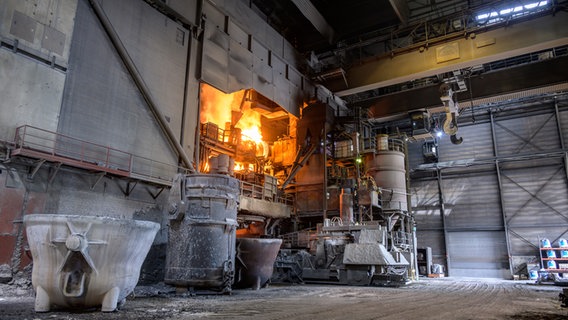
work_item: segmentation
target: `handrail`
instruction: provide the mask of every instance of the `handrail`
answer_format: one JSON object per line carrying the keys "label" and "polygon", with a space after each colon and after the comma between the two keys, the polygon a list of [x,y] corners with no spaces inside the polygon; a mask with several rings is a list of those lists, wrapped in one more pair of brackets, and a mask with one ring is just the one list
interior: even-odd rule
{"label": "handrail", "polygon": [[290,196],[284,196],[281,194],[266,197],[268,193],[272,192],[263,186],[251,183],[240,180],[240,192],[241,196],[258,199],[265,200],[272,202],[279,203],[291,206],[293,205],[293,201]]}
{"label": "handrail", "polygon": [[169,184],[177,172],[188,173],[189,169],[139,156],[108,146],[98,144],[59,133],[28,125],[17,126],[14,141],[14,154],[29,155],[36,157],[46,156],[56,161],[60,161],[74,166],[92,169],[96,168],[103,171],[150,181],[158,181],[164,184]]}

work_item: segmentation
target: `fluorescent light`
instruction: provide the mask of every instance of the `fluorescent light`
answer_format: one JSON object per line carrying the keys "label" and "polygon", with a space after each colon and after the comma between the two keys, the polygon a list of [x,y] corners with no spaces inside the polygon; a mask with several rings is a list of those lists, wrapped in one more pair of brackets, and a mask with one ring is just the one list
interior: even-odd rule
{"label": "fluorescent light", "polygon": [[483,21],[489,18],[496,18],[486,22],[494,22],[498,21],[498,17],[501,15],[507,15],[513,13],[519,13],[523,11],[528,10],[534,9],[538,7],[542,7],[547,5],[549,1],[538,1],[540,2],[535,2],[527,4],[523,6],[517,6],[503,9],[498,12],[497,11],[493,11],[477,15],[476,18],[479,21]]}

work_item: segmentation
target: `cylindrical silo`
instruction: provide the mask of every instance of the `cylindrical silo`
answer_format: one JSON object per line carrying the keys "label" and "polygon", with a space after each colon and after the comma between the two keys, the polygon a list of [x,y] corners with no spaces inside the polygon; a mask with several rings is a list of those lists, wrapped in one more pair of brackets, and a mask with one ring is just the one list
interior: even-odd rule
{"label": "cylindrical silo", "polygon": [[165,277],[165,282],[180,287],[202,288],[226,292],[230,292],[234,276],[237,207],[239,196],[239,181],[231,176],[212,174],[193,174],[185,177],[185,186],[182,197],[187,204],[187,209],[183,215],[170,220],[169,236],[167,250]]}
{"label": "cylindrical silo", "polygon": [[403,152],[391,150],[379,150],[375,153],[368,154],[366,158],[366,172],[373,177],[377,185],[381,189],[382,210],[398,210],[407,211],[406,183],[405,156]]}

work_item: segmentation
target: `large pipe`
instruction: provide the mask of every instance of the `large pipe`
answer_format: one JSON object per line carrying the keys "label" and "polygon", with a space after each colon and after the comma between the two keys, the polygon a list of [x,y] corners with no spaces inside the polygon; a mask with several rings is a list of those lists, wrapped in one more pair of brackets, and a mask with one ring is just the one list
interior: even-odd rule
{"label": "large pipe", "polygon": [[191,172],[195,171],[190,160],[186,154],[171,128],[169,126],[163,114],[159,111],[156,103],[142,77],[121,41],[108,18],[99,3],[95,0],[89,0],[90,3],[96,15],[120,57],[141,93],[162,130],[165,134],[170,144],[175,150],[177,154],[187,169]]}

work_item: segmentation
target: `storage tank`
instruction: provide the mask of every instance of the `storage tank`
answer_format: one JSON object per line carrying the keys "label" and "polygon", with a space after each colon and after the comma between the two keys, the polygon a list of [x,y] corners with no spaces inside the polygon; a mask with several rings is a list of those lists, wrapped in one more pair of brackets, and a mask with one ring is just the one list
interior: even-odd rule
{"label": "storage tank", "polygon": [[194,174],[186,176],[181,195],[187,205],[185,213],[180,215],[170,216],[170,222],[166,261],[165,282],[180,287],[198,288],[224,292],[230,292],[234,276],[235,243],[237,222],[236,222],[239,193],[239,181],[231,176],[212,174]]}
{"label": "storage tank", "polygon": [[382,210],[398,210],[407,211],[406,182],[405,157],[403,151],[404,149],[402,141],[395,141],[399,143],[393,143],[393,141],[385,142],[385,137],[381,136],[379,145],[376,152],[367,154],[365,163],[366,167],[366,172],[373,177],[377,185],[381,189]]}

